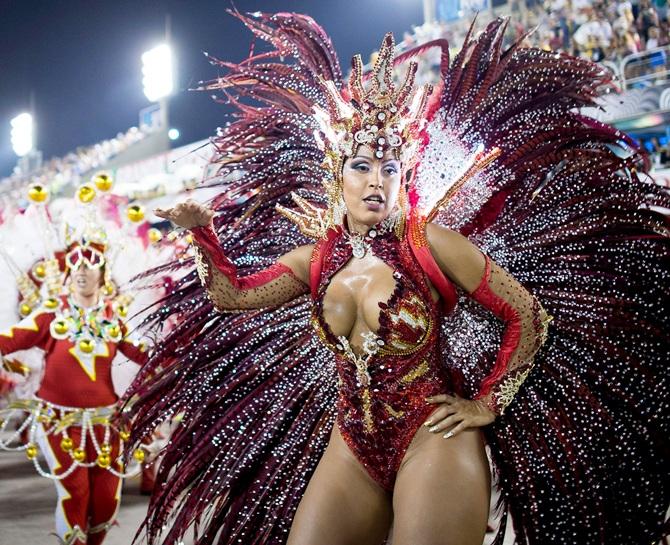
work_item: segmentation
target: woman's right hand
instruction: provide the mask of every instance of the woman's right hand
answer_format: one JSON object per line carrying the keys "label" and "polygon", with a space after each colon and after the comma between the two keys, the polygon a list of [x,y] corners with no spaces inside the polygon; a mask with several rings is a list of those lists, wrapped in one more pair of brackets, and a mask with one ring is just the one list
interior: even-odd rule
{"label": "woman's right hand", "polygon": [[171,221],[178,226],[187,229],[192,229],[198,227],[204,227],[210,224],[215,213],[210,209],[191,199],[190,199],[171,208],[165,209],[158,208],[154,210],[155,214],[160,217]]}

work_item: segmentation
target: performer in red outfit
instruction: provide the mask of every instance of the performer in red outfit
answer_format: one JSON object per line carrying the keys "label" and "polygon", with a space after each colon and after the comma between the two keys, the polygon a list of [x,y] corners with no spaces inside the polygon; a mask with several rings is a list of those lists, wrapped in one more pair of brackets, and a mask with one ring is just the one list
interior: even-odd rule
{"label": "performer in red outfit", "polygon": [[666,219],[650,210],[653,205],[668,207],[668,196],[641,178],[643,158],[628,137],[578,113],[610,79],[601,67],[569,56],[503,44],[505,21],[495,21],[475,39],[468,35],[462,50],[450,64],[445,40],[427,45],[442,49],[439,88],[414,89],[415,64],[394,75],[394,43],[387,35],[371,73],[364,75],[360,57],[355,57],[347,86],[327,35],[308,17],[287,13],[238,16],[272,46],[237,65],[221,62],[228,72],[202,87],[228,95],[241,116],[216,138],[222,190],[211,211],[189,202],[158,213],[193,233],[200,287],[192,273],[152,316],[157,332],[168,315],[181,318],[179,327],[165,335],[132,389],[141,396],[133,408],[138,440],[166,416],[184,415],[167,448],[145,524],[149,542],[173,544],[193,525],[197,544],[381,545],[392,534],[393,545],[482,545],[489,509],[489,448],[503,509],[496,544],[503,542],[508,506],[518,543],[587,545],[653,542],[661,537],[670,491],[664,455],[668,448],[667,315],[661,303],[669,246]]}
{"label": "performer in red outfit", "polygon": [[[100,224],[91,222],[91,210],[87,210],[88,222],[80,239],[71,241],[66,249],[39,263],[37,276],[31,279],[23,275],[21,312],[31,311],[24,319],[0,334],[0,358],[21,350],[37,348],[44,352],[44,373],[34,398],[14,401],[3,412],[1,448],[24,451],[40,474],[54,481],[58,494],[56,513],[56,532],[60,542],[69,545],[97,545],[102,543],[117,514],[121,492],[121,479],[125,474],[121,461],[122,445],[128,434],[114,426],[111,420],[117,408],[118,398],[112,382],[112,363],[118,351],[137,364],[146,361],[146,347],[129,339],[125,322],[127,296],[117,294],[108,272],[105,235]],[[8,371],[16,371],[16,365],[9,357],[6,361]],[[12,433],[7,426],[18,420],[20,424]],[[145,451],[139,450],[134,457],[141,462]],[[42,455],[48,464],[48,469],[42,466]],[[20,444],[26,435],[27,443]]]}

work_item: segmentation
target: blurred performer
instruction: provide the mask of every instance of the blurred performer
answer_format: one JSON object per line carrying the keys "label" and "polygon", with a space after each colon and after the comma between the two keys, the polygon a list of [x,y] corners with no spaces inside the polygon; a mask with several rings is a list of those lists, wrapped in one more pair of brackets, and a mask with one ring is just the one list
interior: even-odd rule
{"label": "blurred performer", "polygon": [[[56,513],[56,532],[61,543],[69,545],[99,545],[116,518],[120,500],[122,478],[125,474],[120,457],[127,432],[117,428],[110,422],[119,401],[112,381],[112,363],[118,351],[135,363],[145,362],[146,352],[143,344],[130,339],[125,321],[131,296],[119,293],[111,277],[106,231],[92,209],[87,209],[82,225],[75,229],[68,229],[65,251],[55,251],[32,267],[30,273],[18,277],[21,296],[20,311],[27,317],[0,334],[0,352],[7,371],[17,372],[19,363],[6,356],[18,351],[39,347],[44,353],[44,371],[37,391],[32,398],[14,401],[1,413],[3,437],[0,448],[24,450],[40,474],[54,481],[58,494]],[[86,188],[77,195],[88,206],[91,188]],[[43,188],[32,187],[31,194],[39,202]],[[49,217],[44,210],[38,210],[37,218],[47,222]],[[141,463],[144,450],[137,450],[134,458]],[[8,424],[18,421],[18,428],[10,432]],[[49,469],[42,467],[41,456],[46,460]],[[27,444],[20,440],[27,435]]]}
{"label": "blurred performer", "polygon": [[[381,545],[393,527],[393,545],[482,545],[489,509],[490,477],[485,445],[489,447],[502,508],[497,544],[502,542],[509,508],[518,543],[575,545],[649,543],[661,537],[670,491],[664,453],[668,453],[667,294],[669,243],[666,219],[650,207],[669,205],[668,197],[645,177],[643,156],[627,136],[580,113],[610,81],[610,74],[592,62],[514,44],[503,48],[506,23],[497,19],[475,39],[468,33],[462,51],[449,63],[449,46],[443,39],[394,59],[394,40],[387,34],[371,72],[365,75],[360,56],[354,58],[349,82],[344,82],[329,38],[312,20],[299,14],[255,14],[242,18],[255,35],[272,45],[237,65],[221,61],[227,72],[204,88],[232,96],[241,115],[215,139],[222,191],[209,210],[190,202],[157,212],[191,232],[198,250],[195,273],[167,298],[151,319],[158,332],[168,316],[179,316],[180,325],[163,336],[132,388],[141,396],[133,407],[137,440],[166,416],[184,414],[165,451],[146,523],[149,543],[174,544],[193,525],[197,544]],[[394,67],[433,46],[442,50],[439,87],[415,87],[416,63],[394,75]]]}

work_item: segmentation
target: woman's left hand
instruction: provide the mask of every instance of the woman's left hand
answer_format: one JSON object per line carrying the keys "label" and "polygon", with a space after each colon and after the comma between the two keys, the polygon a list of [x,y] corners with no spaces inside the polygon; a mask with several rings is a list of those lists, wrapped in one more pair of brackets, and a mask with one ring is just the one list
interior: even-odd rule
{"label": "woman's left hand", "polygon": [[431,415],[424,424],[433,433],[439,433],[455,425],[443,438],[447,439],[468,428],[486,426],[495,420],[496,414],[491,411],[482,400],[468,400],[455,395],[442,394],[426,398],[427,403],[440,405]]}

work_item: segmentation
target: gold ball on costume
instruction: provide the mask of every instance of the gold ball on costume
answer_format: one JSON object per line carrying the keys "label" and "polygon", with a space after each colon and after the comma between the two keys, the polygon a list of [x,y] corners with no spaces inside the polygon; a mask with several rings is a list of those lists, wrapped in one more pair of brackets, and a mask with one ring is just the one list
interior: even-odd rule
{"label": "gold ball on costume", "polygon": [[72,439],[68,437],[66,437],[61,440],[60,446],[61,448],[64,452],[70,452],[73,448],[74,444]]}
{"label": "gold ball on costume", "polygon": [[145,215],[144,207],[138,204],[134,204],[129,206],[126,210],[126,215],[128,219],[132,222],[136,223],[141,221],[144,219]]}
{"label": "gold ball on costume", "polygon": [[145,451],[141,449],[134,450],[133,457],[137,462],[142,463],[144,460],[146,455]]}
{"label": "gold ball on costume", "polygon": [[118,324],[114,324],[108,328],[108,334],[112,337],[117,337],[119,336],[121,332],[120,328]]}
{"label": "gold ball on costume", "polygon": [[119,316],[124,317],[126,317],[128,312],[127,306],[119,304],[121,305],[118,305],[116,310]]}
{"label": "gold ball on costume", "polygon": [[155,243],[154,244],[159,242],[162,240],[163,236],[160,230],[155,228],[151,228],[148,232],[148,237],[150,241],[150,242]]}
{"label": "gold ball on costume", "polygon": [[24,317],[30,314],[32,310],[32,309],[29,305],[24,303],[25,304],[21,304],[19,308],[19,312],[22,317]]}
{"label": "gold ball on costume", "polygon": [[44,306],[49,309],[54,309],[58,307],[59,303],[57,299],[53,298],[49,298],[44,302]]}
{"label": "gold ball on costume", "polygon": [[124,430],[119,432],[120,439],[125,442],[130,438],[130,434],[129,432]]}
{"label": "gold ball on costume", "polygon": [[78,344],[79,348],[83,353],[88,354],[92,353],[95,347],[94,342],[89,339],[82,339],[84,340],[80,340]]}
{"label": "gold ball on costume", "polygon": [[105,454],[110,454],[112,449],[111,450],[111,445],[110,445],[106,443],[104,444],[102,444],[100,448],[101,452]]}
{"label": "gold ball on costume", "polygon": [[92,180],[96,188],[101,191],[107,191],[111,189],[113,185],[113,180],[111,176],[107,173],[101,172],[94,175]]}
{"label": "gold ball on costume", "polygon": [[61,319],[60,320],[56,320],[54,324],[54,330],[58,335],[62,335],[68,332],[69,327],[66,321]]}
{"label": "gold ball on costume", "polygon": [[189,232],[184,238],[185,242],[188,244],[192,244],[193,242],[193,238],[191,234]]}
{"label": "gold ball on costume", "polygon": [[28,194],[28,198],[33,202],[38,203],[42,203],[46,201],[49,197],[48,191],[45,187],[40,184],[34,184],[29,187]]}
{"label": "gold ball on costume", "polygon": [[110,296],[115,292],[115,288],[113,284],[109,282],[107,282],[103,287],[103,291],[104,295],[109,296]]}
{"label": "gold ball on costume", "polygon": [[35,458],[38,454],[38,450],[37,446],[33,444],[29,444],[26,449],[26,454],[27,458],[31,460]]}
{"label": "gold ball on costume", "polygon": [[73,451],[72,455],[75,461],[82,463],[86,458],[86,454],[84,450],[80,448],[78,448]]}
{"label": "gold ball on costume", "polygon": [[36,264],[34,268],[33,267],[33,272],[36,277],[40,279],[43,279],[46,275],[46,270],[42,261],[41,263]]}
{"label": "gold ball on costume", "polygon": [[98,466],[104,469],[108,468],[110,466],[111,462],[111,457],[109,453],[105,453],[103,452],[98,455],[96,462]]}
{"label": "gold ball on costume", "polygon": [[80,202],[84,204],[87,204],[93,201],[96,195],[96,192],[93,186],[89,184],[84,184],[78,188],[77,193],[77,197]]}

